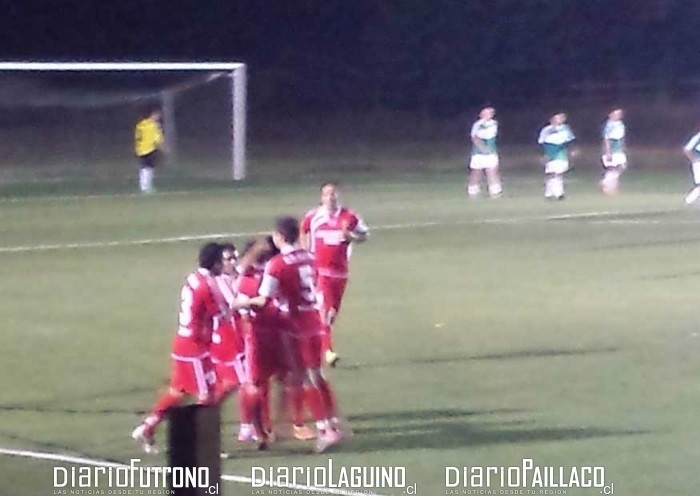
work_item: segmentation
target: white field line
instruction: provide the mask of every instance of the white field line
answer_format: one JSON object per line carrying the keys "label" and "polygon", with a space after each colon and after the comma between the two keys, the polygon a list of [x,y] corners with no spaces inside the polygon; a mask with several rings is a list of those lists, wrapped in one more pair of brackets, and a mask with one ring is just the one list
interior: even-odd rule
{"label": "white field line", "polygon": [[[637,211],[604,211],[557,215],[537,216],[522,218],[513,217],[469,220],[447,222],[435,221],[389,224],[376,226],[372,226],[371,230],[376,231],[406,229],[415,229],[440,226],[451,226],[477,224],[521,224],[531,222],[582,219],[590,219],[589,224],[606,224],[645,225],[667,223],[698,224],[700,221],[682,220],[673,221],[657,219],[604,219],[618,215],[635,215],[669,213],[679,209],[669,209],[667,210]],[[159,244],[216,239],[255,236],[266,234],[270,231],[251,231],[247,232],[230,232],[197,234],[167,237],[123,240],[27,245],[0,247],[0,254],[19,253],[58,250],[102,248]]]}
{"label": "white field line", "polygon": [[44,196],[8,197],[0,198],[0,204],[5,203],[11,203],[57,202],[81,200],[106,200],[118,198],[146,198],[166,196],[181,196],[201,194],[213,191],[226,191],[222,188],[220,189],[204,190],[186,190],[176,191],[154,192],[147,195],[138,192],[126,193],[83,194],[49,195]]}
{"label": "white field line", "polygon": [[[129,465],[121,463],[70,455],[16,449],[4,448],[0,447],[0,455],[28,458],[73,464],[101,467],[124,468],[128,468]],[[358,491],[345,490],[336,488],[327,488],[303,485],[291,484],[281,484],[271,480],[266,486],[292,489],[312,492],[316,494],[329,494],[343,496],[358,496]],[[253,479],[245,476],[222,474],[221,479],[226,481],[250,485],[252,485]],[[363,496],[383,496],[376,493],[361,492]]]}
{"label": "white field line", "polygon": [[[247,232],[233,232],[200,234],[155,238],[146,238],[142,239],[86,242],[64,243],[0,247],[0,254],[57,250],[101,248],[160,244],[213,239],[232,238],[254,236],[269,234],[269,231],[251,231]],[[372,230],[384,230],[414,228],[428,227],[442,225],[454,225],[463,223],[422,222],[424,223],[391,224],[372,227]]]}
{"label": "white field line", "polygon": [[213,233],[197,235],[190,235],[156,238],[150,238],[131,240],[101,241],[91,242],[62,243],[52,244],[0,247],[0,253],[13,253],[57,250],[102,248],[158,244],[171,243],[198,240],[216,239],[232,237],[253,236],[265,234],[267,232],[231,232],[227,233]]}

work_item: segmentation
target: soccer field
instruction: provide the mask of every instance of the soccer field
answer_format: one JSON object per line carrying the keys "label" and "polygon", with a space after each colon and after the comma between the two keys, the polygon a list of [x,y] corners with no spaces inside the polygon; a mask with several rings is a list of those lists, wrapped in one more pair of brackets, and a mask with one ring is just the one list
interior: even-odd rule
{"label": "soccer field", "polygon": [[[336,344],[343,360],[330,373],[343,411],[354,428],[355,437],[326,455],[313,455],[309,444],[284,440],[265,453],[235,442],[235,402],[225,405],[224,445],[232,457],[223,463],[224,474],[250,478],[252,466],[327,466],[330,457],[335,466],[401,466],[419,495],[464,494],[601,494],[601,488],[505,493],[496,481],[487,493],[464,487],[446,488],[445,467],[519,467],[527,457],[543,467],[603,466],[607,483],[620,495],[696,495],[700,440],[700,374],[697,296],[700,292],[700,211],[682,206],[689,179],[683,174],[631,171],[623,179],[623,195],[605,198],[597,189],[593,173],[571,174],[565,202],[546,202],[541,196],[541,176],[506,173],[504,198],[467,200],[461,174],[416,175],[402,180],[343,180],[343,201],[361,213],[372,230],[370,242],[354,249],[351,279],[336,330]],[[195,267],[197,248],[206,239],[230,239],[240,245],[250,235],[268,230],[275,214],[301,214],[317,201],[317,183],[162,192],[154,195],[24,196],[0,202],[3,337],[0,415],[0,496],[52,496],[54,465],[70,467],[66,462],[37,459],[39,453],[67,454],[101,461],[165,463],[165,457],[143,455],[131,441],[129,433],[168,380],[169,354],[182,279]],[[253,495],[253,489],[240,479],[223,481],[226,495]],[[408,494],[406,488],[375,488],[379,495]],[[4,454],[18,449],[29,458]]]}

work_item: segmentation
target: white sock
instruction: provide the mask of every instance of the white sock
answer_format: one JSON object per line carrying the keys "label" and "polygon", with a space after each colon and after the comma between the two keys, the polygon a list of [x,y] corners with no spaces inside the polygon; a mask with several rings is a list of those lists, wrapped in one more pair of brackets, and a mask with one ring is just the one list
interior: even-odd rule
{"label": "white sock", "polygon": [[685,203],[689,205],[693,203],[698,200],[699,197],[700,199],[700,186],[697,186],[691,190],[685,198]]}
{"label": "white sock", "polygon": [[564,186],[563,177],[561,176],[557,176],[553,178],[553,196],[557,197],[561,197],[564,196]]}
{"label": "white sock", "polygon": [[469,184],[467,189],[468,191],[468,195],[471,197],[477,196],[481,193],[481,189],[479,184]]}
{"label": "white sock", "polygon": [[495,197],[501,195],[503,190],[502,187],[503,186],[499,183],[488,184],[489,193],[491,197]]}
{"label": "white sock", "polygon": [[553,184],[554,178],[548,176],[545,180],[545,192],[544,194],[546,198],[549,198],[555,196],[553,191],[554,189]]}
{"label": "white sock", "polygon": [[145,191],[151,191],[153,188],[153,169],[149,167],[142,169],[144,170],[145,184]]}
{"label": "white sock", "polygon": [[146,177],[146,168],[140,168],[139,171],[139,185],[140,191],[144,192],[147,188]]}
{"label": "white sock", "polygon": [[617,191],[619,183],[619,172],[615,170],[606,171],[602,181],[603,185],[603,190],[607,193],[611,193]]}
{"label": "white sock", "polygon": [[323,432],[331,428],[331,425],[328,419],[324,419],[315,422],[316,427],[317,431]]}

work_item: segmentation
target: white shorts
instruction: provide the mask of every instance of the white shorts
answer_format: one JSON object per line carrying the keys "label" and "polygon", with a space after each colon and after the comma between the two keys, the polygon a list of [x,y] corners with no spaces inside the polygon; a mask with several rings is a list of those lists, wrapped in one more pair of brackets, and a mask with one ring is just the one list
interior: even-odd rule
{"label": "white shorts", "polygon": [[476,154],[471,156],[469,165],[470,169],[478,170],[491,169],[498,167],[499,163],[499,158],[497,154]]}
{"label": "white shorts", "polygon": [[694,183],[697,185],[700,185],[700,161],[695,161],[697,162],[693,162],[691,167],[692,169]]}
{"label": "white shorts", "polygon": [[563,174],[569,170],[569,160],[552,160],[545,163],[545,174]]}
{"label": "white shorts", "polygon": [[602,160],[603,166],[607,168],[625,167],[627,163],[627,157],[626,153],[622,152],[617,152],[607,156],[603,155]]}

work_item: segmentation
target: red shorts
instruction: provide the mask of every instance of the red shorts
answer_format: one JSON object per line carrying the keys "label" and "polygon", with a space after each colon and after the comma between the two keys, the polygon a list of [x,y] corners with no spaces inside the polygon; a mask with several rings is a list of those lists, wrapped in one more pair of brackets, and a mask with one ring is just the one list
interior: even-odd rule
{"label": "red shorts", "polygon": [[213,363],[230,362],[234,361],[237,355],[242,352],[242,345],[239,334],[235,326],[229,321],[227,322],[221,322],[216,330],[212,334],[212,341],[210,345],[210,351]]}
{"label": "red shorts", "polygon": [[322,335],[317,333],[309,334],[285,332],[282,337],[283,341],[283,347],[285,354],[285,362],[290,371],[294,373],[300,373],[307,369],[321,368],[322,344]]}
{"label": "red shorts", "polygon": [[193,357],[181,356],[173,354],[172,359],[170,387],[191,395],[197,396],[200,401],[207,400],[213,390],[213,387],[216,381],[216,376],[213,365],[209,356]]}
{"label": "red shorts", "polygon": [[347,278],[338,278],[319,275],[318,276],[316,285],[319,296],[319,302],[322,309],[326,312],[333,310],[332,314],[337,314],[340,309],[342,300],[347,283]]}
{"label": "red shorts", "polygon": [[240,352],[233,360],[227,361],[222,361],[215,359],[211,359],[215,367],[217,382],[231,386],[236,386],[247,382],[247,374],[244,355]]}
{"label": "red shorts", "polygon": [[284,358],[281,352],[281,345],[279,337],[280,333],[279,329],[274,330],[263,328],[253,325],[252,331],[245,336],[245,352],[247,379],[252,383],[256,384],[266,382],[273,376],[284,371]]}

